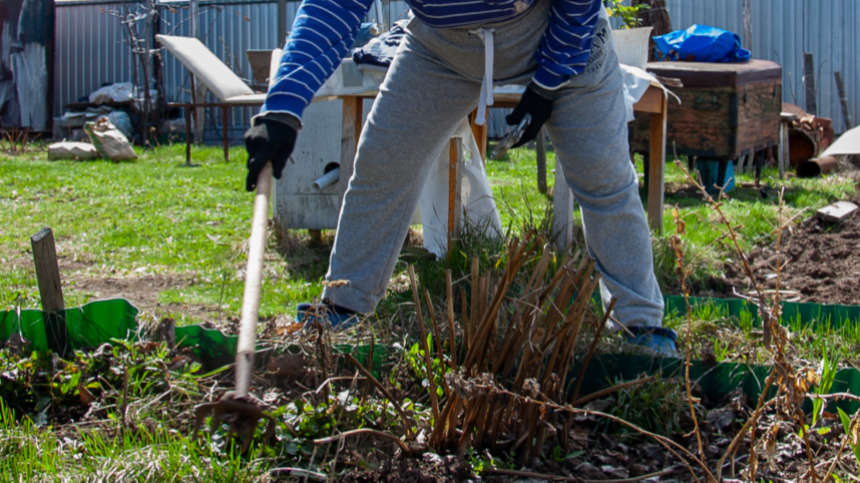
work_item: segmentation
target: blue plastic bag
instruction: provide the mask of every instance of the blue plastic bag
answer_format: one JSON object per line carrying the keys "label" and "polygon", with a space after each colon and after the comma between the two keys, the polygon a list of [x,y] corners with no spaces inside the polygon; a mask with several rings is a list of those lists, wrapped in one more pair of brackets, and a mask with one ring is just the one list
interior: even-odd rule
{"label": "blue plastic bag", "polygon": [[751,52],[741,47],[741,39],[737,34],[713,27],[698,25],[694,25],[684,31],[675,31],[665,35],[654,37],[656,44],[656,53],[659,60],[721,63],[750,61]]}

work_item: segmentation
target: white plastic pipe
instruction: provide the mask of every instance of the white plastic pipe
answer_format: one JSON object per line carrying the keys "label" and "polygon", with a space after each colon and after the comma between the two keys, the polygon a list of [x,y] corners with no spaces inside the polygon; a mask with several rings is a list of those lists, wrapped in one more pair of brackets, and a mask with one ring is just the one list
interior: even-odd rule
{"label": "white plastic pipe", "polygon": [[340,168],[336,168],[331,171],[327,173],[323,176],[313,181],[313,186],[315,190],[319,191],[336,183],[339,181]]}

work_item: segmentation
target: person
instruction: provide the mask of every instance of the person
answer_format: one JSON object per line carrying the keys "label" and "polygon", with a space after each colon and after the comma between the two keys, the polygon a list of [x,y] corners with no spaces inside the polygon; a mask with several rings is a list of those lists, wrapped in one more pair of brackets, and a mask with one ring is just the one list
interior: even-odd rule
{"label": "person", "polygon": [[[322,299],[332,326],[356,320],[354,314],[372,312],[386,290],[432,162],[461,120],[478,107],[479,118],[492,100],[493,85],[527,85],[521,100],[505,122],[517,126],[527,113],[532,119],[517,146],[532,141],[545,126],[562,168],[562,176],[580,205],[586,243],[602,275],[601,296],[606,304],[611,296],[616,297],[615,318],[629,329],[631,341],[659,354],[674,355],[676,334],[662,327],[663,299],[654,274],[650,234],[638,190],[638,178],[629,157],[623,81],[607,15],[600,0],[407,0],[413,15],[360,135],[354,169],[342,206],[326,279],[348,281],[325,287]],[[340,64],[372,0],[305,0],[299,9],[276,78],[268,92],[266,102],[244,137],[249,155],[246,189],[253,190],[261,168],[271,160],[276,178],[281,175],[301,127],[301,115],[317,90]],[[299,305],[299,316],[316,309],[310,304]]]}

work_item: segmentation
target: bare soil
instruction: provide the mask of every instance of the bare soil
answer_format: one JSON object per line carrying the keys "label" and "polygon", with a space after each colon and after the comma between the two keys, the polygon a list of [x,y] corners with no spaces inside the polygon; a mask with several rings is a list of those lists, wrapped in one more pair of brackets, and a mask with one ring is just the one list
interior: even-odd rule
{"label": "bare soil", "polygon": [[[748,259],[759,284],[766,289],[775,289],[777,284],[776,269],[778,257],[782,265],[788,263],[781,271],[779,279],[780,291],[786,291],[782,299],[833,305],[860,305],[860,210],[839,223],[830,223],[813,217],[803,222],[790,232],[785,231],[779,252],[775,244],[759,247],[748,254]],[[725,294],[732,295],[734,290],[746,294],[751,288],[750,281],[737,266],[725,265],[726,275],[723,281]],[[850,200],[860,206],[860,192]]]}

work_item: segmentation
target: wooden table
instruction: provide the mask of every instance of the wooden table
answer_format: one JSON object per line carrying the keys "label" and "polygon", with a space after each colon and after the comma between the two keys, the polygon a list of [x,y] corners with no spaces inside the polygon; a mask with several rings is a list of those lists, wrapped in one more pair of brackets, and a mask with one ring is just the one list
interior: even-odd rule
{"label": "wooden table", "polygon": [[[662,88],[651,86],[634,106],[635,112],[648,113],[651,117],[651,158],[654,162],[649,163],[648,194],[648,215],[650,228],[658,233],[662,232],[663,217],[666,141],[667,111],[667,97]],[[341,203],[353,170],[353,165],[362,126],[363,102],[365,98],[374,98],[377,93],[371,91],[357,95],[338,96],[343,102],[342,120],[340,177],[338,189]],[[564,247],[572,241],[573,200],[569,188],[555,191],[554,197],[555,229],[558,235],[557,246]],[[452,139],[450,151],[449,202],[448,225],[449,238],[455,235],[454,230],[458,225],[456,217],[458,212],[456,195],[458,178],[456,174],[457,159],[459,151],[456,147],[456,140]],[[482,159],[486,159],[487,135],[487,126],[478,126],[472,122],[473,133],[478,143]],[[520,98],[520,94],[494,95],[494,107],[515,107]],[[557,172],[561,172],[557,163]],[[472,121],[477,117],[473,114]]]}
{"label": "wooden table", "polygon": [[[663,216],[666,144],[667,116],[668,107],[666,94],[662,88],[652,85],[634,106],[634,112],[646,113],[650,115],[650,159],[657,161],[649,163],[648,184],[647,188],[648,198],[648,215],[650,228],[658,233],[662,233]],[[568,221],[572,219],[572,203],[566,200],[571,196],[568,189],[554,192],[555,198],[561,198],[560,202],[554,203],[554,207],[557,221],[568,227],[560,232],[565,244],[569,241],[572,234],[572,228]],[[515,108],[520,99],[520,94],[503,94],[494,96],[494,107]],[[473,125],[473,131],[482,151],[482,159],[486,159],[487,127]],[[560,225],[555,227],[556,231],[561,230]],[[557,163],[557,173],[561,171]]]}

